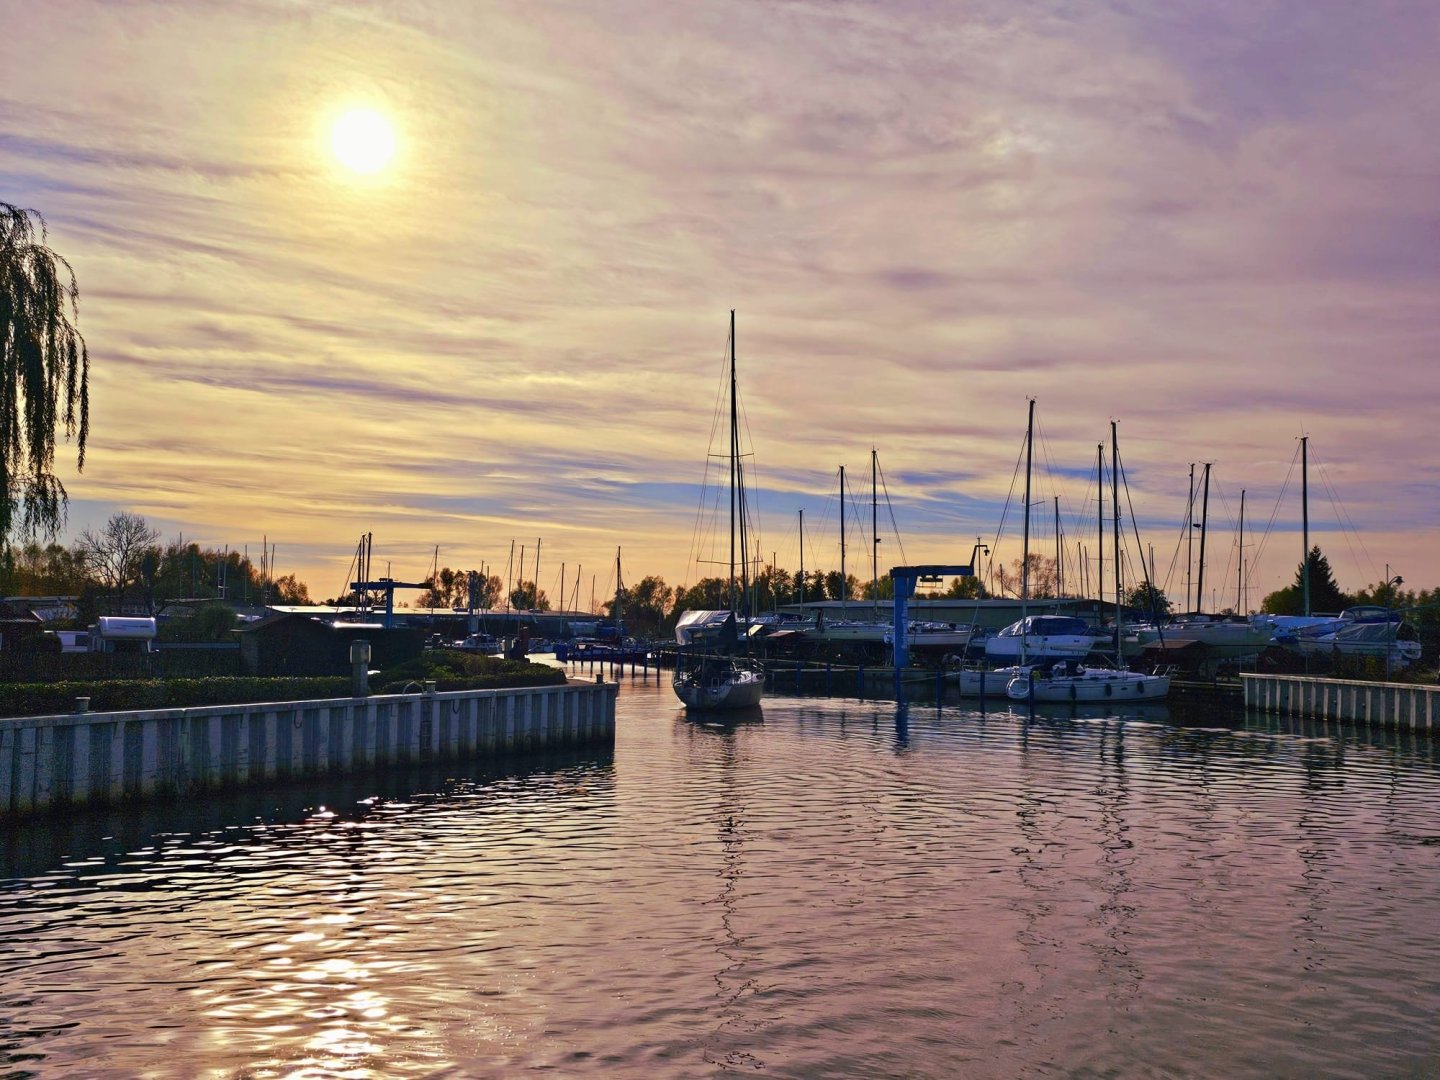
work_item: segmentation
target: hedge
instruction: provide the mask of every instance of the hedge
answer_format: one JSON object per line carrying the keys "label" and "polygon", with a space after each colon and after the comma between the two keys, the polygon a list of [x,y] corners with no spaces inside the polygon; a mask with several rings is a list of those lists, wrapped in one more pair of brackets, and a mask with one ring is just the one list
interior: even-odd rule
{"label": "hedge", "polygon": [[[106,712],[341,698],[351,696],[350,677],[214,677],[197,679],[74,681],[8,684],[0,688],[0,718],[57,715],[73,712],[76,697],[89,697],[91,711]],[[485,664],[465,664],[456,669],[445,665],[436,670],[418,667],[419,661],[405,663],[371,678],[371,693],[398,693],[418,690],[418,683],[434,679],[439,690],[497,689],[563,684],[567,678],[561,669],[522,662],[495,660]]]}

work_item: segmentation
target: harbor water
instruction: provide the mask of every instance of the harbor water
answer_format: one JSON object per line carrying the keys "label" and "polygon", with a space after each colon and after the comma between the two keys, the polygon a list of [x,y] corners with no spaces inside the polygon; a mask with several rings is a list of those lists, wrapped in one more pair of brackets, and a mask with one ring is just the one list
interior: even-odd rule
{"label": "harbor water", "polygon": [[449,765],[8,825],[0,835],[0,1075],[8,1077],[506,1077],[541,1071],[565,1077],[1414,1077],[1440,1075],[1440,936],[1440,757],[1429,738],[1259,717],[1173,715],[1162,705],[1124,716],[979,712],[966,705],[772,695],[757,712],[722,723],[691,720],[655,677],[621,680],[615,748],[479,766]]}

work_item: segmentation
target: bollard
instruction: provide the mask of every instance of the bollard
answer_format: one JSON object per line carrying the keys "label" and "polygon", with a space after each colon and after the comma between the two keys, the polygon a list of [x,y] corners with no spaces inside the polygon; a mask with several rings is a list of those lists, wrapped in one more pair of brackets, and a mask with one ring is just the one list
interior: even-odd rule
{"label": "bollard", "polygon": [[371,646],[369,642],[364,640],[354,640],[350,646],[350,658],[352,666],[352,697],[368,697],[368,671],[371,658]]}
{"label": "bollard", "polygon": [[603,684],[604,680],[603,672],[595,674],[595,680],[594,680],[596,684]]}
{"label": "bollard", "polygon": [[75,705],[74,712],[79,713],[88,713],[90,705],[90,697],[86,696],[79,696],[74,699]]}

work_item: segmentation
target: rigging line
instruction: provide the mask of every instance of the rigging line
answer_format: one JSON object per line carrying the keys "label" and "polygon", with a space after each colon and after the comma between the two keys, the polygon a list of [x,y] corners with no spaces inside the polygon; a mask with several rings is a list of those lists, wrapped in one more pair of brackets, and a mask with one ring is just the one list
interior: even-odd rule
{"label": "rigging line", "polygon": [[995,564],[998,558],[999,546],[1004,534],[1005,527],[1016,492],[1019,477],[1024,466],[1026,446],[1026,438],[1022,437],[1014,468],[1010,487],[995,534],[994,540],[990,547],[990,553],[987,559],[987,590],[994,594],[994,587]]}
{"label": "rigging line", "polygon": [[877,459],[877,469],[879,473],[881,489],[884,494],[885,501],[900,557],[900,565],[908,565],[908,560],[905,555],[903,544],[888,490],[888,486],[883,467],[879,465]]}
{"label": "rigging line", "polygon": [[[1148,589],[1153,590],[1153,583],[1150,579],[1150,573],[1144,554],[1145,550],[1138,528],[1138,522],[1133,507],[1133,501],[1128,484],[1128,476],[1117,450],[1113,467],[1117,469],[1125,494],[1128,511],[1136,543],[1136,556],[1139,560],[1143,570],[1142,578]],[[1124,551],[1120,555],[1124,557]]]}
{"label": "rigging line", "polygon": [[[1347,521],[1355,539],[1370,566],[1371,579],[1380,580],[1377,569],[1365,546],[1359,530],[1339,499],[1338,493],[1331,483],[1325,463],[1317,461],[1317,466],[1321,479],[1341,527],[1344,536]],[[1357,570],[1363,574],[1364,570],[1351,547],[1351,556]],[[1350,541],[1347,536],[1347,547]]]}
{"label": "rigging line", "polygon": [[1284,481],[1278,494],[1269,519],[1263,532],[1255,547],[1255,551],[1252,561],[1252,573],[1256,567],[1260,566],[1266,546],[1285,496],[1288,491],[1296,465],[1300,458],[1301,449],[1298,443]]}
{"label": "rigging line", "polygon": [[[1211,487],[1214,494],[1218,499],[1221,509],[1229,520],[1230,530],[1233,534],[1238,531],[1236,517],[1230,512],[1230,505],[1221,485],[1212,473]],[[1239,539],[1233,539],[1227,550],[1227,558],[1218,580],[1226,581],[1231,580],[1235,577],[1234,572],[1237,568],[1234,563],[1233,559]]]}

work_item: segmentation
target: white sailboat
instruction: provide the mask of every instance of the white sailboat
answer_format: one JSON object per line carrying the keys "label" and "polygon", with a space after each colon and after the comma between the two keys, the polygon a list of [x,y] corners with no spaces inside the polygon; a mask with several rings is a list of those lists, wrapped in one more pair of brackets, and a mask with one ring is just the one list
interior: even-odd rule
{"label": "white sailboat", "polygon": [[[1021,582],[1021,619],[986,641],[986,659],[1000,659],[1002,666],[988,668],[963,668],[955,673],[958,691],[963,696],[983,696],[1005,693],[1011,681],[1018,676],[1027,675],[1033,663],[1029,639],[1031,624],[1028,614],[1029,578],[1029,534],[1035,400],[1029,400],[1026,439],[1026,459]],[[991,642],[1003,635],[1009,638],[1004,652],[991,652]]]}
{"label": "white sailboat", "polygon": [[[679,650],[671,686],[687,709],[703,711],[751,708],[761,703],[765,682],[763,667],[756,661],[741,654],[742,642],[748,643],[748,621],[737,610],[735,581],[737,526],[742,577],[746,566],[746,509],[740,447],[735,356],[735,312],[730,312],[730,447],[730,573],[726,617],[714,624],[714,634],[696,634],[690,637],[690,646]],[[740,609],[749,606],[748,589],[742,583]],[[694,622],[681,616],[682,625]]]}
{"label": "white sailboat", "polygon": [[[1074,660],[1062,660],[1015,677],[1007,684],[1006,693],[1011,700],[1042,702],[1101,702],[1111,700],[1157,700],[1167,697],[1171,681],[1168,675],[1134,672],[1121,668],[1089,667]],[[1123,638],[1123,586],[1121,572],[1118,488],[1119,466],[1117,424],[1112,420],[1112,489],[1114,544],[1116,556],[1115,593],[1115,640],[1118,644]]]}

